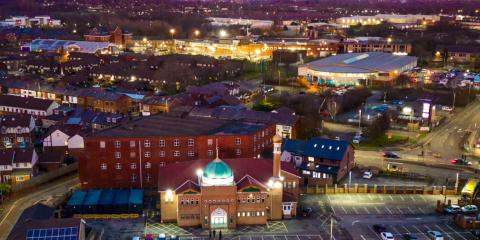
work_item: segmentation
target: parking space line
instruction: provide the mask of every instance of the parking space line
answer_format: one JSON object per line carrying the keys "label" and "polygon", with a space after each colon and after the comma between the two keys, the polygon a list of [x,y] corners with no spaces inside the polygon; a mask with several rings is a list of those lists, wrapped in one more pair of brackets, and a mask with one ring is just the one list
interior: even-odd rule
{"label": "parking space line", "polygon": [[330,195],[327,195],[328,201],[331,202],[331,200]]}
{"label": "parking space line", "polygon": [[385,207],[390,214],[393,215],[393,212],[387,207]]}
{"label": "parking space line", "polygon": [[354,207],[352,207],[352,208],[357,215],[359,214],[358,210]]}
{"label": "parking space line", "polygon": [[426,238],[428,238],[428,236],[418,228],[414,225],[411,226],[416,229],[418,232],[416,232],[417,235],[421,235],[425,237]]}
{"label": "parking space line", "polygon": [[362,235],[359,236],[363,239],[361,240],[368,240]]}
{"label": "parking space line", "polygon": [[413,202],[414,201],[415,203],[416,199],[412,196],[414,195],[409,195]]}
{"label": "parking space line", "polygon": [[446,231],[436,224],[434,225],[438,230],[439,231],[440,231],[446,235],[449,239],[454,239],[456,238],[452,238],[452,236]]}
{"label": "parking space line", "polygon": [[367,194],[368,198],[371,200],[373,200],[371,196],[371,194]]}
{"label": "parking space line", "polygon": [[403,214],[403,211],[399,208],[401,207],[396,206],[398,207],[396,207],[397,209],[400,213],[401,214]]}
{"label": "parking space line", "polygon": [[431,231],[431,230],[428,226],[424,224],[423,226],[429,231]]}
{"label": "parking space line", "polygon": [[378,195],[378,196],[381,202],[382,201],[383,203],[384,200],[382,195]]}
{"label": "parking space line", "polygon": [[399,195],[403,202],[405,200],[403,196],[401,195]]}
{"label": "parking space line", "polygon": [[394,226],[390,226],[390,227],[393,231],[393,232],[397,234],[401,234],[400,231],[397,230]]}
{"label": "parking space line", "polygon": [[403,225],[400,226],[404,229],[405,229],[406,233],[410,233],[410,231]]}
{"label": "parking space line", "polygon": [[363,207],[368,214],[371,214],[366,207]]}
{"label": "parking space line", "polygon": [[345,208],[343,207],[345,206],[341,206],[341,207],[345,214],[348,214]]}
{"label": "parking space line", "polygon": [[418,195],[421,197],[419,198],[422,198],[424,202],[428,202],[427,201],[422,195]]}
{"label": "parking space line", "polygon": [[467,240],[463,235],[459,233],[454,229],[447,224],[445,226],[455,233],[457,235],[461,237],[462,239]]}
{"label": "parking space line", "polygon": [[425,211],[420,207],[418,207],[418,210],[423,214],[425,214]]}
{"label": "parking space line", "polygon": [[382,214],[381,213],[377,207],[375,205],[374,208],[377,212],[378,214]]}
{"label": "parking space line", "polygon": [[407,207],[407,209],[412,213],[410,214],[414,214],[414,213],[410,207]]}
{"label": "parking space line", "polygon": [[368,226],[368,229],[372,232],[374,236],[376,236],[377,239],[381,239],[381,237],[373,230],[371,226]]}
{"label": "parking space line", "polygon": [[388,195],[390,198],[392,202],[394,200],[392,196],[393,195]]}

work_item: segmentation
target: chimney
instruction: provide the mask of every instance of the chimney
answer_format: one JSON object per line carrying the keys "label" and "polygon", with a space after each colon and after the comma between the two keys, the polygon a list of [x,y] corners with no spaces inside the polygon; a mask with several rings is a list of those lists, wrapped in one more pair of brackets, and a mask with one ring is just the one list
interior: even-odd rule
{"label": "chimney", "polygon": [[271,175],[275,178],[280,178],[281,166],[281,153],[282,137],[277,134],[273,138],[273,175]]}

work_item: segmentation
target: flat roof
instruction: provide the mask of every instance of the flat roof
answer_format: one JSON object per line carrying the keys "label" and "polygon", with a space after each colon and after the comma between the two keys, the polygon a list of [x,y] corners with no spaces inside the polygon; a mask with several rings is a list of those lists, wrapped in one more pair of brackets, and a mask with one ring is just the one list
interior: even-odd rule
{"label": "flat roof", "polygon": [[311,62],[301,65],[301,67],[307,67],[314,70],[320,71],[342,73],[358,73],[381,72],[388,72],[400,69],[407,65],[411,64],[417,61],[417,57],[395,55],[390,53],[376,52],[366,52],[364,53],[354,53],[340,54]]}
{"label": "flat roof", "polygon": [[252,124],[235,121],[204,117],[182,116],[176,116],[172,114],[159,114],[139,119],[113,128],[100,131],[93,134],[89,137],[95,138],[114,137],[139,137],[172,136],[186,136],[209,135],[234,135],[245,134],[256,131],[266,125],[260,124]]}

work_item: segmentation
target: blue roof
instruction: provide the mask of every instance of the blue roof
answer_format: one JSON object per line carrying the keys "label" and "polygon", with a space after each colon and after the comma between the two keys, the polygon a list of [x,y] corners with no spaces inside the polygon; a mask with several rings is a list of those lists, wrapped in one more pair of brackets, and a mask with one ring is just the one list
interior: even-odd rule
{"label": "blue roof", "polygon": [[101,205],[109,205],[113,203],[116,192],[115,190],[103,190],[98,203]]}
{"label": "blue roof", "polygon": [[131,189],[130,192],[129,203],[132,204],[140,205],[143,204],[143,199],[144,191],[139,189]]}
{"label": "blue roof", "polygon": [[77,125],[81,123],[81,118],[77,117],[72,117],[68,119],[66,123],[66,124],[71,125]]}
{"label": "blue roof", "polygon": [[87,194],[85,191],[78,190],[73,193],[68,202],[67,205],[72,206],[78,206],[83,204],[84,200],[84,199]]}
{"label": "blue roof", "polygon": [[286,140],[282,147],[284,151],[292,152],[296,154],[310,157],[314,157],[340,161],[342,160],[350,144],[349,142],[340,140],[335,140],[323,138],[313,138],[307,141],[295,140]]}
{"label": "blue roof", "polygon": [[102,192],[101,190],[90,190],[84,200],[84,205],[97,205],[99,201],[100,197],[100,196]]}
{"label": "blue roof", "polygon": [[116,205],[124,205],[128,204],[129,198],[129,190],[118,190],[116,193],[114,203]]}

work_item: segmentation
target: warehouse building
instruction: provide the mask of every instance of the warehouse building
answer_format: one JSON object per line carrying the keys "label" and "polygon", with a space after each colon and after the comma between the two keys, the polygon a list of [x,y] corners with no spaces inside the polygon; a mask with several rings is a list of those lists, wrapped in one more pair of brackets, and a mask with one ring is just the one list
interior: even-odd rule
{"label": "warehouse building", "polygon": [[[377,52],[367,52],[365,53],[353,53],[341,54],[318,60],[304,64],[299,66],[298,71],[299,77],[306,78],[311,84],[325,85],[357,85],[364,82],[370,84],[373,82],[390,83],[401,73],[405,71],[410,70],[417,66],[417,58],[410,56],[400,56],[389,53]],[[366,81],[371,81],[370,83]]]}

